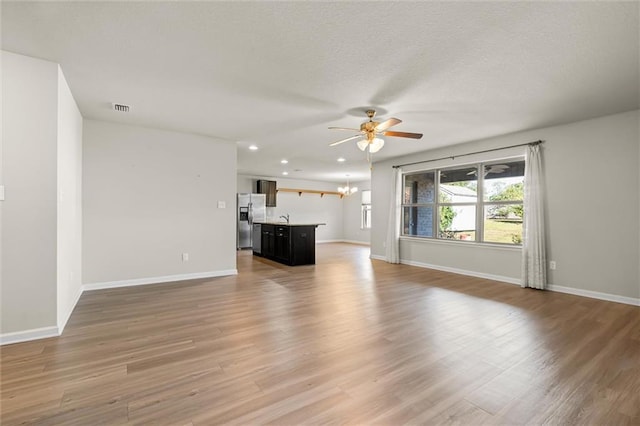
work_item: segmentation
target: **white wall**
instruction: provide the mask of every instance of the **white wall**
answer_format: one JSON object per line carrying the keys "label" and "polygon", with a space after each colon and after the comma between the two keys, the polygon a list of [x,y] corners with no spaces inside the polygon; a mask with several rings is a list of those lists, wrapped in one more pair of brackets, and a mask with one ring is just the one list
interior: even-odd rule
{"label": "white wall", "polygon": [[57,142],[58,64],[2,51],[2,139],[3,147],[2,166],[6,197],[2,203],[2,246],[1,333],[8,333],[56,326],[56,303],[57,189],[56,148]]}
{"label": "white wall", "polygon": [[[208,276],[232,274],[236,269],[235,230],[236,144],[207,137],[85,119],[84,127],[83,180],[83,284],[112,284],[123,281],[141,280],[151,282],[167,277]],[[189,253],[189,262],[182,262],[182,253]],[[226,202],[226,208],[217,208],[217,201]]]}
{"label": "white wall", "polygon": [[640,259],[639,241],[631,236],[639,234],[640,223],[638,174],[640,165],[638,161],[640,112],[635,111],[549,129],[541,137],[550,141],[545,147],[546,186],[549,200],[547,210],[549,247],[548,258],[558,261],[558,269],[550,272],[550,280],[552,284],[636,298],[640,298],[640,279],[636,265]]}
{"label": "white wall", "polygon": [[[343,241],[343,202],[338,195],[326,195],[303,193],[300,197],[297,193],[277,192],[277,207],[267,207],[267,219],[278,221],[280,215],[290,214],[290,223],[326,223],[326,225],[319,226],[316,231],[316,242]],[[339,185],[335,183],[281,178],[238,175],[237,180],[238,192],[256,192],[256,181],[260,179],[277,180],[277,187],[299,189],[324,190],[336,192]]]}
{"label": "white wall", "polygon": [[82,292],[81,260],[82,256],[82,193],[81,189],[82,177],[82,117],[63,74],[62,70],[58,67],[58,76],[57,167],[57,288],[57,324],[59,331],[63,329]]}
{"label": "white wall", "polygon": [[[348,242],[367,244],[370,244],[370,229],[361,229],[361,222],[362,191],[371,189],[371,181],[354,182],[350,185],[357,187],[359,191],[351,196],[344,198],[343,205],[343,212],[344,216],[343,221],[343,239]],[[378,212],[372,208],[372,217]]]}
{"label": "white wall", "polygon": [[[634,299],[640,298],[640,274],[637,266],[640,259],[640,220],[639,133],[640,115],[639,110],[560,126],[528,131],[422,153],[374,164],[372,180],[374,216],[372,234],[372,256],[383,258],[388,212],[389,199],[392,165],[437,158],[542,139],[547,198],[546,202],[548,250],[548,259],[557,261],[557,271],[549,271],[549,282],[553,285],[585,292],[594,292]],[[520,250],[452,242],[403,239],[401,243],[401,257],[405,262],[432,265],[499,277],[513,281],[520,280]],[[474,158],[461,158],[412,167],[428,168],[467,162]],[[516,152],[509,150],[492,154],[497,158]]]}

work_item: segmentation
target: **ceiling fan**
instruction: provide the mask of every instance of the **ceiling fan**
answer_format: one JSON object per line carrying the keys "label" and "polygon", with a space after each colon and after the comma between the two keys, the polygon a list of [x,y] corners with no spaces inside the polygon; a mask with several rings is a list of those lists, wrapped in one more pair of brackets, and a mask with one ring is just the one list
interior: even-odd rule
{"label": "ceiling fan", "polygon": [[379,137],[379,135],[397,137],[416,139],[422,138],[423,134],[415,133],[391,131],[387,130],[391,127],[401,123],[402,121],[396,118],[391,118],[382,122],[373,121],[376,111],[372,109],[366,111],[369,121],[365,122],[360,125],[360,129],[337,127],[329,127],[329,129],[336,130],[345,130],[358,132],[359,134],[331,143],[329,146],[335,146],[354,139],[363,138],[357,142],[358,148],[363,151],[368,149],[368,153],[374,153],[380,150],[384,145],[384,140]]}
{"label": "ceiling fan", "polygon": [[[503,164],[497,164],[495,165],[485,166],[484,174],[483,176],[485,177],[489,174],[494,173],[498,174],[500,173],[504,173],[507,169],[511,168],[507,165]],[[469,175],[477,175],[477,170],[473,170],[466,174]]]}

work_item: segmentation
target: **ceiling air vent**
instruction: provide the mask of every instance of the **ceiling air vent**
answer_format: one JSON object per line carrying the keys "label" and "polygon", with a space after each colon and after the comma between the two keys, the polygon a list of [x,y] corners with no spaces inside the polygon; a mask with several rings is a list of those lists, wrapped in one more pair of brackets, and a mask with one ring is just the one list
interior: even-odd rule
{"label": "ceiling air vent", "polygon": [[130,108],[130,106],[122,104],[114,103],[112,105],[114,110],[116,111],[123,112],[129,112]]}

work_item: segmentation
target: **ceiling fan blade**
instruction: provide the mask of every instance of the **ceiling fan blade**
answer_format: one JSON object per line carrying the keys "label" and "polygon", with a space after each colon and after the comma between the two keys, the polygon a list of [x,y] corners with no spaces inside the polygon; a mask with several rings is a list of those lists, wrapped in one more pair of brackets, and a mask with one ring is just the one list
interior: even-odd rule
{"label": "ceiling fan blade", "polygon": [[361,137],[361,135],[357,135],[337,141],[330,144],[329,145],[329,146],[333,146]]}
{"label": "ceiling fan blade", "polygon": [[406,132],[388,131],[381,133],[386,136],[399,137],[409,138],[416,139],[421,139],[423,135],[424,134]]}
{"label": "ceiling fan blade", "polygon": [[360,132],[360,129],[351,128],[337,127],[328,127],[328,129],[335,130],[344,130]]}
{"label": "ceiling fan blade", "polygon": [[395,118],[391,118],[377,125],[375,129],[378,133],[385,131],[385,130],[402,122],[402,120]]}

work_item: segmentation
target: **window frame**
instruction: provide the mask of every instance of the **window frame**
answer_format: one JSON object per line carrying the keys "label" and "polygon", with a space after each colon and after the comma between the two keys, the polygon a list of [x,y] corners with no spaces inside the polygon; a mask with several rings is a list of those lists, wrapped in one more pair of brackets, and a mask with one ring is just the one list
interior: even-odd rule
{"label": "window frame", "polygon": [[[522,247],[522,243],[513,243],[485,241],[484,229],[485,219],[485,210],[487,206],[495,206],[524,205],[524,200],[507,200],[497,201],[485,200],[484,175],[484,167],[493,165],[508,161],[513,162],[525,161],[525,156],[519,155],[514,157],[503,158],[429,169],[402,172],[402,193],[398,195],[401,197],[400,234],[401,238],[422,239],[440,241],[497,245],[518,248]],[[477,183],[476,202],[440,202],[440,189],[441,173],[446,171],[472,167],[476,169]],[[471,206],[475,207],[475,240],[466,240],[440,237],[440,207],[456,207]],[[406,176],[426,174],[434,173],[434,202],[410,203],[405,203]],[[433,213],[431,236],[405,234],[405,209],[413,207],[432,207]]]}
{"label": "window frame", "polygon": [[361,218],[360,230],[371,230],[371,216],[372,210],[371,206],[372,206],[371,202],[366,203],[362,200],[364,197],[364,193],[368,191],[369,193],[369,200],[371,200],[371,190],[363,190],[361,199],[361,215],[360,220]]}
{"label": "window frame", "polygon": [[[436,221],[432,221],[431,237],[427,236],[404,234],[405,220],[404,207],[427,208],[432,208],[432,217],[436,217],[436,213],[437,205],[436,201],[438,194],[438,184],[437,186],[438,175],[437,170],[423,170],[421,171],[411,172],[402,174],[402,193],[400,194],[401,200],[400,236],[406,236],[420,238],[427,238],[431,239],[437,230]],[[433,201],[429,202],[425,202],[405,203],[406,176],[425,174],[432,173],[434,181],[434,190]]]}

